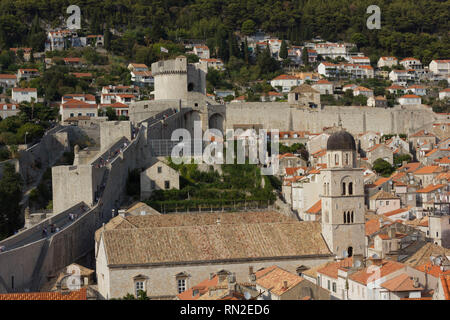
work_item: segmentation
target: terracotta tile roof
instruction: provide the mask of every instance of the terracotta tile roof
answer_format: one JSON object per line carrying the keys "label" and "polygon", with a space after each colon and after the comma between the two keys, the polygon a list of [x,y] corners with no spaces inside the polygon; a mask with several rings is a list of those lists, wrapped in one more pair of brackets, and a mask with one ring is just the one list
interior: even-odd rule
{"label": "terracotta tile roof", "polygon": [[81,78],[85,77],[90,78],[93,76],[92,73],[70,73],[73,75],[77,78]]}
{"label": "terracotta tile roof", "polygon": [[63,109],[70,108],[84,108],[97,109],[97,105],[95,104],[90,104],[86,102],[75,99],[72,99],[68,100],[61,105]]}
{"label": "terracotta tile roof", "polygon": [[374,219],[373,219],[366,221],[365,226],[365,230],[366,236],[369,236],[379,231],[380,229],[380,222],[378,218]]}
{"label": "terracotta tile roof", "polygon": [[424,244],[421,248],[405,261],[405,264],[415,267],[421,266],[425,264],[430,263],[430,256],[436,256],[441,255],[450,256],[450,249],[444,248],[431,242],[427,242],[429,243]]}
{"label": "terracotta tile roof", "polygon": [[[168,264],[176,262],[187,262],[221,260],[230,260],[269,257],[317,255],[329,255],[330,251],[322,237],[320,223],[316,222],[255,223],[251,224],[242,223],[226,224],[225,223],[204,225],[192,224],[193,218],[190,226],[135,228],[118,228],[101,232],[105,246],[108,265],[151,264]],[[161,216],[141,216],[159,218]],[[199,217],[204,214],[194,214]],[[131,217],[128,218],[138,218],[138,216]]]}
{"label": "terracotta tile roof", "polygon": [[75,62],[75,63],[77,62],[81,62],[81,58],[76,58],[78,57],[73,58],[71,57],[67,57],[69,58],[64,58],[62,59],[66,62],[72,63]]}
{"label": "terracotta tile roof", "polygon": [[424,288],[420,286],[416,287],[414,285],[414,281],[408,274],[404,273],[401,274],[381,284],[381,287],[385,288],[392,292],[422,291]]}
{"label": "terracotta tile roof", "polygon": [[321,157],[325,155],[326,155],[327,150],[326,149],[322,149],[320,150],[319,150],[311,154],[314,158]]}
{"label": "terracotta tile roof", "polygon": [[332,278],[337,279],[338,275],[338,270],[339,268],[348,267],[352,267],[353,261],[353,257],[348,257],[350,258],[344,258],[344,259],[337,262],[332,262],[317,270],[317,273],[320,273]]}
{"label": "terracotta tile roof", "polygon": [[129,108],[129,106],[125,104],[118,102],[116,102],[112,104],[100,104],[100,107],[103,108],[111,107],[112,108]]}
{"label": "terracotta tile roof", "polygon": [[436,148],[434,149],[433,149],[425,154],[425,157],[428,157],[438,151],[438,149]]}
{"label": "terracotta tile roof", "polygon": [[[256,280],[256,284],[264,288],[274,294],[280,296],[293,288],[305,279],[295,274],[289,272],[279,267],[275,267],[270,271]],[[285,288],[284,284],[285,280],[287,282],[287,286]]]}
{"label": "terracotta tile roof", "polygon": [[450,275],[450,270],[444,271],[442,270],[440,266],[434,264],[430,261],[427,262],[419,266],[416,266],[415,269],[433,276],[434,277],[438,278],[442,275]]}
{"label": "terracotta tile roof", "polygon": [[[371,266],[356,272],[348,277],[352,280],[362,284],[367,285],[369,280],[371,279],[375,282],[373,267]],[[381,264],[379,267],[379,277],[383,277],[396,271],[406,267],[404,264],[397,262],[389,260],[382,260]]]}
{"label": "terracotta tile roof", "polygon": [[443,292],[444,294],[445,300],[450,300],[450,275],[442,275],[440,278],[441,283],[443,288]]}
{"label": "terracotta tile roof", "polygon": [[400,208],[395,210],[383,213],[383,216],[388,217],[399,214],[405,212],[409,211],[409,210],[413,207],[409,206],[405,208]]}
{"label": "terracotta tile roof", "polygon": [[413,94],[406,94],[408,95],[404,95],[399,98],[415,99],[419,98],[421,97]]}
{"label": "terracotta tile roof", "polygon": [[133,63],[129,63],[135,68],[144,68],[148,69],[148,66],[145,64]]}
{"label": "terracotta tile roof", "polygon": [[82,288],[82,289],[64,294],[57,292],[44,292],[22,293],[14,293],[0,294],[0,300],[87,300],[87,295],[86,288]]}
{"label": "terracotta tile roof", "polygon": [[298,80],[298,77],[291,75],[290,75],[283,74],[278,76],[271,80]]}
{"label": "terracotta tile roof", "polygon": [[382,177],[384,178],[380,178],[374,182],[375,187],[376,186],[379,186],[392,179],[388,177]]}
{"label": "terracotta tile roof", "polygon": [[12,74],[0,74],[0,79],[17,79],[17,76]]}
{"label": "terracotta tile roof", "polygon": [[321,211],[321,200],[318,201],[306,211],[306,213],[315,214],[319,214]]}
{"label": "terracotta tile roof", "polygon": [[[202,295],[209,291],[209,287],[218,286],[219,278],[217,274],[211,279],[206,279],[192,287],[181,293],[176,296],[181,300],[195,300],[199,299]],[[198,291],[198,295],[197,293],[194,297],[194,291]]]}
{"label": "terracotta tile roof", "polygon": [[426,166],[421,168],[414,172],[415,175],[425,174],[429,174],[441,172],[442,170],[441,166],[433,165],[431,166]]}
{"label": "terracotta tile roof", "polygon": [[369,199],[372,200],[377,200],[394,199],[399,199],[399,197],[390,193],[387,192],[383,190],[381,190],[378,192]]}
{"label": "terracotta tile roof", "polygon": [[13,88],[12,91],[15,92],[37,92],[37,89],[35,88]]}
{"label": "terracotta tile roof", "polygon": [[419,162],[410,162],[412,163],[408,163],[402,166],[398,169],[399,171],[405,169],[407,173],[412,173],[416,171],[421,165],[421,163]]}
{"label": "terracotta tile roof", "polygon": [[445,184],[439,184],[437,185],[431,184],[423,188],[416,191],[418,193],[427,193],[437,191],[437,190],[446,186]]}
{"label": "terracotta tile roof", "polygon": [[295,175],[298,170],[302,168],[300,167],[291,167],[293,168],[287,167],[289,168],[285,168],[286,174],[287,175]]}

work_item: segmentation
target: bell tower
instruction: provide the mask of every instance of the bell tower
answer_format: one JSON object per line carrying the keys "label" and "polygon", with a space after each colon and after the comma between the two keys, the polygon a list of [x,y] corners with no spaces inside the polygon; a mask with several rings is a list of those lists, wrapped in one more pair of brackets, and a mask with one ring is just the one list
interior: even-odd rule
{"label": "bell tower", "polygon": [[322,234],[330,250],[339,258],[345,258],[356,254],[361,255],[365,255],[365,218],[363,172],[362,169],[356,167],[356,146],[355,141],[352,135],[341,128],[341,129],[330,136],[327,142],[327,169],[321,170],[323,184],[321,193],[322,209]]}

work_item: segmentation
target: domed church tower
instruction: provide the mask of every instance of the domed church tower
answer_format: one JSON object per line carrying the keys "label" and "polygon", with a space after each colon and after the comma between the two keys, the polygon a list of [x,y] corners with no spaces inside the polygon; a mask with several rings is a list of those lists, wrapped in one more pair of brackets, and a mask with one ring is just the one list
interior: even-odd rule
{"label": "domed church tower", "polygon": [[327,169],[321,170],[322,175],[323,186],[321,194],[322,210],[322,234],[330,249],[338,258],[348,257],[356,254],[361,255],[365,254],[365,216],[364,197],[363,170],[356,167],[356,144],[352,135],[340,127],[340,130],[332,134],[327,141]]}

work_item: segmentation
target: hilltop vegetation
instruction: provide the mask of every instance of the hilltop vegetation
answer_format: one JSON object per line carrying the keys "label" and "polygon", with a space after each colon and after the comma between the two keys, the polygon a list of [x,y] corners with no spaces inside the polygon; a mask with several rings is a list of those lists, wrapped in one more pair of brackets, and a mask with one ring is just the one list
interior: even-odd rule
{"label": "hilltop vegetation", "polygon": [[[105,34],[105,43],[108,49],[130,56],[138,55],[144,60],[156,60],[159,55],[159,47],[151,48],[151,44],[155,44],[161,40],[174,40],[182,38],[204,39],[217,55],[227,62],[231,52],[236,51],[233,34],[236,30],[243,34],[249,34],[259,29],[298,44],[317,35],[330,41],[343,40],[356,42],[360,50],[369,56],[392,55],[400,57],[413,56],[419,58],[426,64],[432,59],[450,56],[449,26],[450,1],[412,0],[294,0],[288,1],[266,0],[140,0],[131,2],[123,0],[93,2],[85,0],[72,1],[62,0],[1,0],[0,5],[0,48],[28,45],[42,52],[45,37],[44,26],[55,27],[61,26],[64,19],[68,17],[65,9],[71,4],[80,5],[81,11],[83,33]],[[367,7],[373,3],[381,7],[381,30],[370,30],[366,28]],[[105,31],[111,28],[124,34],[121,38]]]}

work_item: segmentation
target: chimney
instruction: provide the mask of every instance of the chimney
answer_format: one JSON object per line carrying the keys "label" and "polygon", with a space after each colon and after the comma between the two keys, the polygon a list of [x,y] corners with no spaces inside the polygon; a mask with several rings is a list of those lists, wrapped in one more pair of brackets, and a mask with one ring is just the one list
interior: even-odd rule
{"label": "chimney", "polygon": [[414,277],[413,280],[413,286],[414,288],[418,288],[419,286],[419,282],[417,277]]}
{"label": "chimney", "polygon": [[228,290],[231,291],[236,291],[236,278],[235,273],[230,273],[232,274],[228,275],[228,279],[227,277],[228,283]]}
{"label": "chimney", "polygon": [[127,211],[122,209],[118,211],[119,215],[123,218],[125,218],[127,216],[126,212]]}
{"label": "chimney", "polygon": [[254,283],[256,280],[256,274],[254,272],[253,266],[249,266],[249,281],[250,283]]}
{"label": "chimney", "polygon": [[288,282],[286,280],[284,281],[283,282],[283,289],[286,290],[287,290],[288,286]]}

